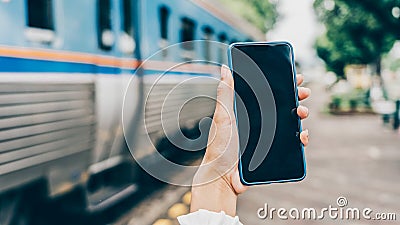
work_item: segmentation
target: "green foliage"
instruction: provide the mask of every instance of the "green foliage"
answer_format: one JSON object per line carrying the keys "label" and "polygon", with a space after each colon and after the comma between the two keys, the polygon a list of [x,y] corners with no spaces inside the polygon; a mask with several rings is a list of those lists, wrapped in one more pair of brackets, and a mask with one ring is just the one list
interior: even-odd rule
{"label": "green foliage", "polygon": [[254,25],[263,32],[265,33],[273,28],[277,20],[278,14],[276,7],[276,3],[272,3],[267,0],[219,0],[223,5],[229,8],[240,16],[244,18]]}
{"label": "green foliage", "polygon": [[315,46],[317,53],[317,54],[326,64],[327,70],[334,72],[338,77],[344,78],[344,68],[346,64],[346,59],[344,58],[342,53],[335,44],[335,42],[332,42],[325,34],[317,39]]}
{"label": "green foliage", "polygon": [[392,14],[392,9],[395,7],[400,7],[400,0],[378,0],[380,1],[374,0],[353,0],[351,1],[363,8],[363,10],[367,11],[370,13],[381,22],[382,26],[384,27],[386,31],[395,35],[396,39],[400,39],[400,18],[395,18]]}
{"label": "green foliage", "polygon": [[338,94],[333,94],[331,97],[331,102],[330,106],[331,110],[346,112],[347,111],[352,111],[356,110],[365,111],[369,109],[370,105],[368,99],[368,94],[367,90],[357,89],[352,89],[350,92]]}
{"label": "green foliage", "polygon": [[[352,0],[314,0],[314,6],[317,16],[325,25],[326,31],[316,42],[315,46],[319,57],[325,61],[328,70],[335,72],[339,76],[343,76],[344,67],[349,64],[372,64],[374,63],[378,65],[377,73],[378,73],[381,57],[391,49],[396,39],[398,30],[387,29],[387,21],[382,21],[377,15],[380,8],[381,1],[365,1],[371,4],[376,4],[376,8],[367,8],[364,1]],[[334,3],[333,7],[327,7],[327,1]],[[393,2],[399,0],[383,0],[386,2]],[[390,10],[385,13],[393,17]]]}

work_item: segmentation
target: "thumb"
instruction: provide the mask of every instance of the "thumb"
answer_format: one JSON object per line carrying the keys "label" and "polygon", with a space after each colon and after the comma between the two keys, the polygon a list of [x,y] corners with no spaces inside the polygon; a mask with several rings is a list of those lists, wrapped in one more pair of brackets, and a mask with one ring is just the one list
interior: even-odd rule
{"label": "thumb", "polygon": [[227,122],[234,120],[233,106],[234,98],[234,82],[232,74],[230,70],[227,66],[223,65],[221,68],[221,80],[218,86],[217,91],[217,102],[214,117],[214,118],[218,124],[219,120],[220,122],[229,121]]}

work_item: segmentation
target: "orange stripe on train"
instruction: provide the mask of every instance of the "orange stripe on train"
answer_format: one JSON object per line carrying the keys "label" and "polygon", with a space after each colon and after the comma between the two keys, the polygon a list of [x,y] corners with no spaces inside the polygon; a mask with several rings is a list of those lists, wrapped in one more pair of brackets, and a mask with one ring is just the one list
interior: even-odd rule
{"label": "orange stripe on train", "polygon": [[40,49],[24,48],[6,47],[2,46],[0,49],[0,55],[3,56],[21,58],[25,58],[43,60],[55,61],[70,62],[91,64],[114,67],[130,68],[133,69],[138,67],[139,63],[136,59],[127,59],[105,56],[90,54],[73,52],[63,51],[59,51]]}
{"label": "orange stripe on train", "polygon": [[[59,51],[43,49],[23,48],[10,47],[0,46],[0,56],[35,59],[42,60],[81,63],[92,64],[101,66],[116,67],[130,69],[136,69],[141,63],[135,59],[129,59],[83,53],[63,51]],[[163,61],[146,60],[146,61],[141,62],[144,69],[160,71],[186,72],[191,73],[196,72],[198,73],[219,74],[219,66],[215,65],[196,63],[169,62]]]}

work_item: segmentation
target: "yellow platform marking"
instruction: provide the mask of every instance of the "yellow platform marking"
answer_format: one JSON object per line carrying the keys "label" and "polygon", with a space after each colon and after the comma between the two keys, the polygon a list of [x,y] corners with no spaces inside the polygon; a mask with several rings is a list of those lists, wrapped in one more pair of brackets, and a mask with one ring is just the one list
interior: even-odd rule
{"label": "yellow platform marking", "polygon": [[189,207],[191,200],[191,192],[189,191],[182,196],[181,201],[182,202],[178,202],[170,207],[167,212],[167,215],[168,219],[162,218],[164,219],[159,219],[154,222],[153,225],[174,225],[178,224],[177,220],[175,219],[179,216],[184,215],[189,213]]}
{"label": "yellow platform marking", "polygon": [[189,207],[186,205],[182,203],[175,203],[168,211],[168,216],[173,219],[177,218],[179,216],[189,213]]}
{"label": "yellow platform marking", "polygon": [[190,205],[191,199],[191,192],[190,191],[186,193],[182,198],[182,202],[187,205]]}
{"label": "yellow platform marking", "polygon": [[173,222],[171,220],[167,219],[159,219],[152,224],[154,225],[173,225]]}

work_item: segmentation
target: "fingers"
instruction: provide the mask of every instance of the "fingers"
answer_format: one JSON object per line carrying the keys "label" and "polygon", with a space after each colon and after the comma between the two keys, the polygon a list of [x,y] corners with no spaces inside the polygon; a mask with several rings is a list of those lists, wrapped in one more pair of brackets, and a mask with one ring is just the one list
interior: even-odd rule
{"label": "fingers", "polygon": [[309,131],[307,130],[303,130],[305,131],[302,131],[300,135],[300,139],[304,146],[307,146],[309,141]]}
{"label": "fingers", "polygon": [[[305,99],[309,97],[311,93],[311,89],[303,87],[298,87],[298,97],[300,101]],[[299,86],[303,83],[304,79],[304,76],[302,74],[298,74],[297,76],[296,74],[297,86]]]}
{"label": "fingers", "polygon": [[234,84],[233,77],[229,68],[224,65],[224,66],[221,67],[221,80],[218,86],[217,91],[217,102],[215,111],[214,116],[214,120],[215,118],[216,122],[221,121],[233,121],[234,119],[233,111],[234,91]]}
{"label": "fingers", "polygon": [[297,113],[300,118],[303,119],[307,118],[309,114],[309,111],[307,107],[303,106],[300,105],[297,109]]}
{"label": "fingers", "polygon": [[234,84],[233,77],[229,68],[224,65],[224,66],[221,67],[221,80],[218,86],[217,93],[217,101],[221,103],[225,106],[233,106],[234,92]]}
{"label": "fingers", "polygon": [[304,79],[304,76],[301,74],[297,74],[296,77],[297,85],[299,86],[303,83]]}
{"label": "fingers", "polygon": [[[298,92],[298,97],[300,101],[305,99],[309,97],[311,93],[311,89],[303,87],[298,87]],[[297,113],[300,118],[303,119],[307,118],[309,114],[309,112],[308,108],[303,106],[299,106],[297,109]],[[300,139],[304,146],[307,146],[309,141],[309,131],[307,130],[303,130],[300,135]],[[300,86],[304,81],[304,76],[300,74],[299,73],[296,77],[297,83],[298,86]]]}
{"label": "fingers", "polygon": [[300,101],[305,99],[309,97],[311,93],[311,89],[303,87],[298,87],[298,98]]}
{"label": "fingers", "polygon": [[[226,93],[223,94],[230,97],[233,101],[233,96],[234,90],[233,92],[234,87],[234,83],[233,78],[231,71],[227,66],[223,65],[221,68],[221,80],[220,84],[222,83],[223,85],[221,86]],[[222,95],[220,96],[216,96],[218,97],[222,97]]]}

